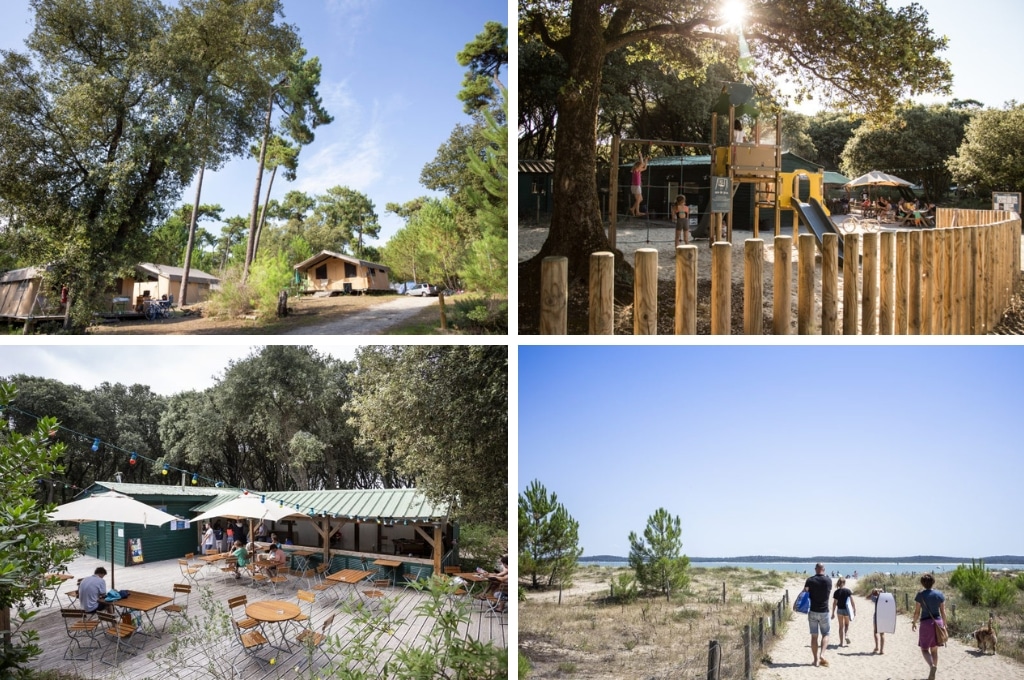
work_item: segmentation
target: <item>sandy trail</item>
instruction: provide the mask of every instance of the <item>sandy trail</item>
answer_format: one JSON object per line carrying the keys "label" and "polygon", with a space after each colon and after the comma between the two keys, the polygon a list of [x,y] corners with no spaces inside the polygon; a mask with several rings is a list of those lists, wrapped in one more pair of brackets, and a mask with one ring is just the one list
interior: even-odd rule
{"label": "sandy trail", "polygon": [[289,331],[286,335],[355,335],[378,334],[413,317],[423,308],[437,303],[437,297],[424,297],[402,296],[398,298],[370,308],[359,310],[344,318],[319,324],[309,325]]}
{"label": "sandy trail", "polygon": [[[917,633],[912,631],[910,616],[898,616],[897,633],[886,636],[884,655],[873,654],[874,646],[872,616],[875,606],[865,598],[855,597],[856,616],[849,629],[853,640],[846,646],[839,648],[837,620],[831,621],[828,649],[825,656],[831,666],[825,668],[812,666],[810,638],[805,615],[795,613],[783,638],[777,642],[770,652],[773,663],[762,669],[756,676],[757,680],[790,680],[831,677],[844,680],[925,680],[928,675],[928,668],[917,645]],[[946,647],[940,649],[937,680],[1024,680],[1024,666],[1000,656],[980,655],[975,647],[951,638]],[[794,584],[787,583],[792,599],[802,590],[803,578]],[[846,586],[853,589],[856,581],[851,578]]]}

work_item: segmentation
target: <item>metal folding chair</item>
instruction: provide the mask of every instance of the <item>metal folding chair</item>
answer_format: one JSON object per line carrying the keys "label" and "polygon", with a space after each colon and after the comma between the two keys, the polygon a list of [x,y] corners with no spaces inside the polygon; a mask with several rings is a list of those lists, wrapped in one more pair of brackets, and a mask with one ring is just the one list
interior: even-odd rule
{"label": "metal folding chair", "polygon": [[[100,621],[91,618],[82,610],[78,609],[62,608],[61,613],[70,642],[63,656],[64,660],[84,660],[88,658],[92,650],[100,647],[100,643],[96,637],[96,632],[100,625]],[[85,652],[85,656],[69,656],[74,646],[78,646],[79,652]],[[82,647],[82,639],[89,639],[92,644]]]}
{"label": "metal folding chair", "polygon": [[[192,588],[189,584],[174,584],[172,603],[163,607],[162,610],[166,615],[162,631],[166,629],[168,621],[175,616],[183,616],[187,610],[188,602]],[[179,600],[179,596],[183,595],[184,604]]]}

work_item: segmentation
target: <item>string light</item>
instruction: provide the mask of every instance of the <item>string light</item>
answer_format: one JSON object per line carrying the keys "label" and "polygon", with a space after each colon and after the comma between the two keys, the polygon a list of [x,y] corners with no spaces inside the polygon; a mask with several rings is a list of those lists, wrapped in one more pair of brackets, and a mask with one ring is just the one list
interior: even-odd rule
{"label": "string light", "polygon": [[100,443],[101,443],[99,438],[95,438],[92,444],[91,449],[94,453],[98,451],[100,447]]}
{"label": "string light", "polygon": [[134,451],[129,458],[129,463],[131,466],[135,466],[137,464],[137,460],[138,456]]}
{"label": "string light", "polygon": [[192,485],[197,485],[198,483],[198,474],[194,473],[191,481]]}
{"label": "string light", "polygon": [[164,463],[161,472],[161,474],[165,476],[168,474],[169,470],[169,465],[166,463]]}

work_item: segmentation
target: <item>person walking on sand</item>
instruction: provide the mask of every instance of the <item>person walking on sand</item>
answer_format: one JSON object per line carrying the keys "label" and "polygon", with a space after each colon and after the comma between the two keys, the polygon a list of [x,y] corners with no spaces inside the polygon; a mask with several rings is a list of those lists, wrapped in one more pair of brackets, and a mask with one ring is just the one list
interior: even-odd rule
{"label": "person walking on sand", "polygon": [[940,591],[932,589],[935,581],[933,574],[926,573],[921,577],[920,582],[924,589],[915,596],[916,604],[912,619],[912,630],[917,630],[920,620],[920,628],[918,645],[926,662],[929,666],[929,673],[928,680],[935,680],[937,671],[938,659],[938,644],[935,628],[940,627],[945,628],[944,594]]}
{"label": "person walking on sand", "polygon": [[837,588],[833,594],[832,620],[835,620],[838,612],[839,640],[839,647],[849,644],[848,632],[850,621],[851,608],[854,615],[856,614],[855,604],[852,599],[852,591],[845,587],[846,579],[840,576],[836,584]]}
{"label": "person walking on sand", "polygon": [[640,208],[642,201],[642,174],[647,168],[647,162],[641,153],[640,159],[633,164],[631,171],[631,190],[634,202],[630,209],[630,215],[639,217],[645,215],[645,213],[640,213]]}
{"label": "person walking on sand", "polygon": [[873,653],[884,654],[884,644],[885,642],[884,633],[879,633],[877,625],[877,606],[880,594],[882,593],[882,589],[876,588],[871,591],[869,598],[874,605],[875,609],[873,620],[874,632],[874,641],[875,645]]}
{"label": "person walking on sand", "polygon": [[808,620],[811,638],[811,648],[814,659],[813,665],[827,667],[829,663],[824,656],[830,631],[829,612],[829,597],[832,587],[831,578],[825,574],[825,569],[823,563],[816,563],[815,568],[815,575],[808,578],[805,583],[804,591],[809,593],[810,599],[810,610],[808,614]]}

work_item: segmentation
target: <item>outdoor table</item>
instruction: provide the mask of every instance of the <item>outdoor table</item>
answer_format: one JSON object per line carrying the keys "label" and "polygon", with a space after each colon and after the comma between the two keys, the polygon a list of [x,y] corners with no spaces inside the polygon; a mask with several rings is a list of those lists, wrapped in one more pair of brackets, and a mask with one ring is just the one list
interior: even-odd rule
{"label": "outdoor table", "polygon": [[303,572],[309,568],[309,558],[318,553],[314,550],[302,549],[297,549],[299,550],[285,551],[291,556],[293,568],[297,571]]}
{"label": "outdoor table", "polygon": [[476,590],[476,585],[481,583],[488,584],[490,579],[487,575],[473,572],[467,572],[463,573],[456,573],[455,576],[459,577],[467,582],[467,594],[469,598],[475,598],[477,595],[486,590],[487,586],[486,584],[480,590]]}
{"label": "outdoor table", "polygon": [[58,600],[60,593],[60,589],[66,581],[74,579],[74,575],[66,573],[47,573],[44,577],[44,583],[47,590],[53,590],[53,599],[49,601],[47,606]]}
{"label": "outdoor table", "polygon": [[245,611],[247,616],[262,623],[277,623],[282,640],[287,647],[287,650],[273,645],[278,649],[284,651],[290,651],[291,647],[283,628],[283,623],[296,618],[302,612],[297,604],[281,600],[264,600],[247,604]]}
{"label": "outdoor table", "polygon": [[394,560],[381,558],[374,561],[373,564],[384,567],[389,567],[392,571],[392,576],[391,581],[392,585],[395,585],[397,581],[397,570],[402,567],[403,562],[399,560]]}
{"label": "outdoor table", "polygon": [[[153,630],[157,631],[153,617],[156,610],[160,607],[171,602],[173,598],[167,596],[157,595],[136,591],[130,591],[130,596],[109,602],[115,607],[121,609],[137,611],[144,614]],[[150,635],[144,628],[139,634]],[[159,632],[156,632],[156,637],[160,637]]]}
{"label": "outdoor table", "polygon": [[339,583],[349,585],[352,592],[354,592],[361,598],[356,588],[357,584],[375,574],[375,571],[367,570],[345,569],[326,576],[326,579]]}

